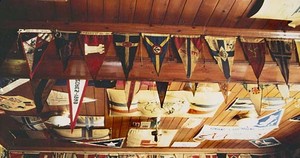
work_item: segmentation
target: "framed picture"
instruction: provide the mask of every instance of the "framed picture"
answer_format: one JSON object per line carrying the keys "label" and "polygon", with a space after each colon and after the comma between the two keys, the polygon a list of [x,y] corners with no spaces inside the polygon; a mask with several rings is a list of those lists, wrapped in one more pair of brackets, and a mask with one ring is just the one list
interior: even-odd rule
{"label": "framed picture", "polygon": [[269,147],[279,145],[281,144],[278,140],[273,137],[268,137],[270,138],[266,138],[254,140],[253,140],[248,141],[257,147],[260,148],[265,147]]}

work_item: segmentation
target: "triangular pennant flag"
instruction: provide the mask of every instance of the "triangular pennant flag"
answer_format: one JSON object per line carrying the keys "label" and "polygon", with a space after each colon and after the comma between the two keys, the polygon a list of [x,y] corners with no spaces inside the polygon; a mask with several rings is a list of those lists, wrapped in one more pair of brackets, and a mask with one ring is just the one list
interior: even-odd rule
{"label": "triangular pennant flag", "polygon": [[190,78],[197,64],[199,57],[201,56],[202,42],[199,35],[199,37],[185,37],[175,36],[174,38],[174,42],[180,57],[185,67],[186,74],[188,78]]}
{"label": "triangular pennant flag", "polygon": [[94,32],[82,32],[81,35],[84,44],[84,48],[85,60],[90,73],[93,79],[96,80],[96,79],[98,72],[104,61],[104,59],[106,55],[110,44],[112,39],[112,37],[111,33],[106,33],[98,32],[100,33]]}
{"label": "triangular pennant flag", "polygon": [[63,65],[63,70],[67,70],[66,69],[68,65],[68,62],[73,53],[75,46],[76,45],[77,45],[79,41],[78,36],[79,34],[76,32],[71,32],[57,31],[55,34],[55,42],[57,50],[57,54],[58,54]]}
{"label": "triangular pennant flag", "polygon": [[114,37],[114,44],[116,49],[116,53],[119,58],[120,62],[121,60],[123,70],[127,81],[129,74],[129,73],[133,66],[134,61],[139,43],[140,39],[140,38],[139,34],[114,34],[113,39]]}
{"label": "triangular pennant flag", "polygon": [[163,108],[164,101],[166,96],[166,94],[168,87],[169,83],[167,82],[162,82],[156,81],[156,85],[159,98],[160,102],[161,108]]}
{"label": "triangular pennant flag", "polygon": [[70,109],[70,122],[71,130],[72,132],[74,128],[76,124],[76,123],[79,113],[80,108],[82,103],[83,97],[85,93],[85,91],[87,84],[87,80],[83,79],[69,79],[68,81],[69,99],[70,105],[69,103]]}
{"label": "triangular pennant flag", "polygon": [[35,106],[36,104],[36,110],[39,115],[41,113],[43,109],[47,99],[55,83],[55,80],[51,79],[31,79],[32,91],[33,91]]}
{"label": "triangular pennant flag", "polygon": [[107,147],[117,148],[121,148],[124,142],[125,138],[116,138],[116,139],[100,140],[93,140],[77,141],[71,141],[74,143],[79,144],[90,145],[94,146]]}
{"label": "triangular pennant flag", "polygon": [[258,81],[264,66],[265,62],[265,57],[266,51],[265,46],[265,42],[263,38],[249,38],[241,37],[240,39],[243,50],[244,53],[246,58],[251,66]]}
{"label": "triangular pennant flag", "polygon": [[44,57],[45,53],[44,53],[47,48],[49,43],[53,38],[52,34],[50,33],[38,33],[22,32],[20,33],[23,49],[23,51],[26,57],[27,61],[30,71],[30,78],[33,78],[34,74],[36,71],[38,66],[41,62],[43,57]]}
{"label": "triangular pennant flag", "polygon": [[205,158],[218,158],[218,157],[217,153],[211,153],[213,154],[207,153],[205,154]]}
{"label": "triangular pennant flag", "polygon": [[217,63],[222,72],[223,72],[226,79],[229,80],[231,75],[231,68],[233,64],[234,58],[235,45],[236,41],[236,37],[221,37],[205,36],[205,40],[207,41],[210,51],[210,53]]}
{"label": "triangular pennant flag", "polygon": [[148,54],[151,59],[151,60],[154,65],[157,75],[158,77],[160,72],[162,64],[166,54],[169,42],[170,36],[168,35],[150,34],[142,34],[144,40],[144,44],[147,50]]}
{"label": "triangular pennant flag", "polygon": [[284,78],[286,84],[288,85],[289,75],[289,61],[291,58],[292,40],[286,39],[287,40],[279,39],[266,39],[268,47],[270,51],[272,57],[274,61],[276,61]]}
{"label": "triangular pennant flag", "polygon": [[193,92],[192,93],[194,97],[197,90],[198,84],[197,82],[193,83],[195,82],[191,83],[193,82],[188,82],[184,84],[183,90],[189,91]]}
{"label": "triangular pennant flag", "polygon": [[299,64],[300,64],[300,40],[296,40],[296,38],[294,41],[295,43],[297,55]]}
{"label": "triangular pennant flag", "polygon": [[222,93],[224,97],[224,102],[227,103],[228,99],[229,92],[228,87],[228,82],[224,82],[222,83],[218,83],[220,88],[220,90]]}
{"label": "triangular pennant flag", "polygon": [[0,66],[1,66],[4,60],[5,60],[7,55],[13,46],[17,39],[18,34],[17,33],[16,31],[8,31],[2,32],[1,30],[0,35],[0,53],[1,51],[0,56]]}
{"label": "triangular pennant flag", "polygon": [[262,114],[261,113],[262,105],[262,99],[263,95],[262,90],[257,84],[246,84],[244,85],[246,90],[248,91],[250,100],[251,100],[258,115]]}
{"label": "triangular pennant flag", "polygon": [[125,96],[127,101],[128,113],[130,110],[130,108],[134,95],[138,93],[137,92],[141,89],[140,88],[141,85],[139,81],[126,81],[125,86]]}
{"label": "triangular pennant flag", "polygon": [[236,153],[227,153],[226,156],[226,158],[240,158],[240,154]]}
{"label": "triangular pennant flag", "polygon": [[287,85],[283,85],[277,84],[277,87],[283,99],[285,100],[289,98],[289,86]]}

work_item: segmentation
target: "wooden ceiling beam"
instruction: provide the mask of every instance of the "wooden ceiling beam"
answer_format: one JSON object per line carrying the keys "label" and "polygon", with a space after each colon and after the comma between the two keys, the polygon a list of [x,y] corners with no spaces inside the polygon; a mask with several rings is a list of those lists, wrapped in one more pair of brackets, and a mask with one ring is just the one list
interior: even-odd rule
{"label": "wooden ceiling beam", "polygon": [[2,21],[0,27],[2,29],[47,29],[71,31],[88,31],[111,32],[134,33],[159,33],[177,35],[202,35],[225,36],[236,36],[253,37],[276,38],[283,38],[300,39],[300,31],[276,30],[249,29],[237,28],[214,27],[194,26],[172,25],[135,24],[121,23],[102,23],[80,22],[73,22],[51,21]]}

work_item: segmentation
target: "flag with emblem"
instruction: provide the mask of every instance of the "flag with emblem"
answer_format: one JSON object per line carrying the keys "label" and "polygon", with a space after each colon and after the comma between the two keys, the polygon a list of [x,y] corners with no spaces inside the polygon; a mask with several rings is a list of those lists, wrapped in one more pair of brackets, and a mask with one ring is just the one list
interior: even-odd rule
{"label": "flag with emblem", "polygon": [[205,39],[208,44],[210,52],[210,53],[217,63],[222,72],[223,72],[226,79],[229,80],[231,75],[231,68],[233,64],[234,58],[235,45],[236,41],[236,37],[219,37],[209,36],[205,36]]}
{"label": "flag with emblem", "polygon": [[137,94],[140,89],[140,85],[141,85],[139,81],[126,81],[125,86],[125,96],[127,101],[128,113],[130,110],[130,106],[131,106],[134,95]]}
{"label": "flag with emblem", "polygon": [[114,34],[113,36],[114,44],[116,49],[116,53],[118,57],[121,62],[122,66],[125,76],[126,80],[128,78],[130,70],[132,69],[138,46],[139,44],[140,38],[139,34]]}
{"label": "flag with emblem", "polygon": [[20,35],[22,43],[24,53],[29,67],[30,73],[30,78],[34,78],[33,77],[35,73],[45,54],[46,53],[44,53],[48,46],[48,45],[53,38],[53,37],[50,30],[32,30],[28,29],[30,30],[19,30]]}
{"label": "flag with emblem", "polygon": [[157,75],[159,75],[163,61],[165,57],[168,47],[170,37],[169,35],[153,34],[142,34],[142,36],[144,40],[144,44],[147,50],[148,54],[151,59],[151,60],[154,65]]}
{"label": "flag with emblem", "polygon": [[294,41],[295,43],[297,55],[299,64],[300,64],[300,40],[299,39],[295,39]]}
{"label": "flag with emblem", "polygon": [[202,44],[202,40],[201,42],[200,36],[186,36],[188,37],[182,36],[176,36],[172,39],[174,39],[174,42],[179,55],[182,61],[184,66],[185,66],[186,75],[189,79],[191,77],[194,70],[197,64],[199,58],[201,54]]}
{"label": "flag with emblem", "polygon": [[66,69],[68,65],[68,62],[73,53],[76,46],[77,45],[79,45],[78,35],[80,35],[76,32],[58,31],[56,31],[54,36],[55,40],[56,47],[57,49],[57,53],[63,65],[63,70],[67,70]]}
{"label": "flag with emblem", "polygon": [[84,44],[84,48],[85,60],[90,73],[93,79],[96,80],[97,75],[102,65],[112,39],[112,37],[111,33],[107,32],[82,32],[81,35]]}
{"label": "flag with emblem", "polygon": [[167,82],[162,82],[156,81],[156,85],[159,98],[160,102],[161,108],[163,108],[163,106],[166,95],[169,83]]}
{"label": "flag with emblem", "polygon": [[70,118],[70,122],[71,130],[72,132],[76,124],[79,113],[80,108],[82,104],[83,97],[85,93],[85,91],[87,84],[87,80],[83,79],[69,79],[68,81],[69,99],[70,104],[69,102]]}
{"label": "flag with emblem", "polygon": [[265,46],[265,42],[263,38],[250,38],[240,37],[241,45],[245,56],[251,66],[256,77],[258,82],[258,80],[259,78],[263,69],[265,62],[265,57],[266,51]]}
{"label": "flag with emblem", "polygon": [[254,106],[255,109],[258,115],[262,114],[261,113],[262,105],[262,97],[263,97],[262,93],[262,89],[256,84],[244,84],[244,88],[248,91],[249,97]]}
{"label": "flag with emblem", "polygon": [[289,62],[291,58],[292,42],[292,40],[290,39],[266,39],[267,43],[267,45],[271,54],[273,60],[276,61],[276,62],[280,69],[281,73],[283,76],[285,82],[288,86],[289,76]]}
{"label": "flag with emblem", "polygon": [[121,148],[124,142],[125,138],[116,138],[116,139],[100,140],[93,140],[77,141],[71,141],[76,144],[81,144],[94,146],[105,147],[117,148]]}

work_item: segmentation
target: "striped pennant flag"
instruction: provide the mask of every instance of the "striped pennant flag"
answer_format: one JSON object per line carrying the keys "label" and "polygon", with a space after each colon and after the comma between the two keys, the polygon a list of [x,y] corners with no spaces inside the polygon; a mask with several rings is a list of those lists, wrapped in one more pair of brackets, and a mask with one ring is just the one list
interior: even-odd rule
{"label": "striped pennant flag", "polygon": [[201,55],[202,47],[202,42],[200,38],[200,36],[186,36],[188,37],[182,36],[174,36],[174,42],[179,55],[182,61],[185,68],[187,78],[190,78],[197,64],[198,60]]}
{"label": "striped pennant flag", "polygon": [[96,80],[97,75],[103,63],[109,47],[112,40],[112,36],[110,32],[81,32],[81,38],[84,44],[84,48],[85,60],[87,64],[89,71],[94,81],[95,80]]}
{"label": "striped pennant flag", "polygon": [[265,62],[265,56],[266,52],[265,45],[265,40],[262,38],[254,38],[240,37],[240,39],[244,54],[246,58],[251,66],[258,81],[259,78],[263,69]]}
{"label": "striped pennant flag", "polygon": [[269,50],[274,61],[276,61],[276,62],[280,69],[281,73],[282,74],[286,84],[288,85],[289,77],[289,60],[291,59],[292,41],[291,39],[266,39]]}
{"label": "striped pennant flag", "polygon": [[236,41],[236,37],[219,37],[209,36],[205,36],[205,39],[208,44],[210,52],[210,53],[217,63],[222,72],[223,72],[226,79],[229,80],[231,75],[231,68],[233,64],[234,58],[235,45]]}
{"label": "striped pennant flag", "polygon": [[133,66],[136,54],[140,39],[140,35],[138,34],[114,34],[113,36],[115,48],[116,48],[116,53],[119,58],[119,59],[121,62],[122,66],[125,76],[126,80],[128,79],[129,73]]}
{"label": "striped pennant flag", "polygon": [[69,79],[68,82],[69,97],[70,115],[70,119],[71,133],[75,127],[79,113],[80,108],[82,104],[83,96],[84,96],[87,84],[87,80],[85,79]]}
{"label": "striped pennant flag", "polygon": [[170,37],[169,35],[153,34],[144,34],[143,32],[142,36],[144,40],[144,44],[147,50],[148,54],[151,59],[151,60],[154,65],[157,75],[158,77],[159,75],[163,61],[165,57],[168,47]]}
{"label": "striped pennant flag", "polygon": [[125,95],[127,102],[128,112],[130,112],[130,109],[134,95],[137,94],[140,89],[141,83],[138,81],[126,81],[125,86]]}

